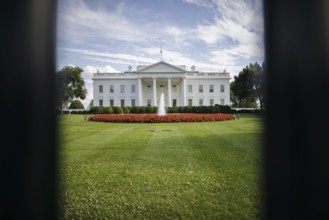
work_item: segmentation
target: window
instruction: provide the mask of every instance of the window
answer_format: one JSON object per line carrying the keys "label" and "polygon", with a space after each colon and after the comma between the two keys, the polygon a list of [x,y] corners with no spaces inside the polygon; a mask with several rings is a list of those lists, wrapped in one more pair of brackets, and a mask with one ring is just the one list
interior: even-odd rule
{"label": "window", "polygon": [[99,93],[103,93],[103,85],[99,85]]}
{"label": "window", "polygon": [[135,85],[131,85],[131,93],[135,93],[135,88],[137,87]]}
{"label": "window", "polygon": [[173,93],[177,93],[177,85],[173,85],[172,88],[173,86]]}
{"label": "window", "polygon": [[225,90],[224,89],[224,85],[220,85],[220,92],[224,92]]}
{"label": "window", "polygon": [[221,99],[221,105],[224,105],[225,101],[224,99]]}
{"label": "window", "polygon": [[214,99],[210,99],[210,106],[213,106],[214,104]]}
{"label": "window", "polygon": [[199,106],[203,106],[203,99],[199,99]]}
{"label": "window", "polygon": [[99,101],[99,106],[102,107],[103,105],[103,100],[101,98]]}
{"label": "window", "polygon": [[177,106],[177,99],[173,99],[173,106]]}
{"label": "window", "polygon": [[114,99],[110,99],[110,106],[112,106],[113,108],[114,104]]}
{"label": "window", "polygon": [[124,85],[120,85],[120,93],[124,93]]}
{"label": "window", "polygon": [[188,106],[192,106],[192,99],[188,99]]}
{"label": "window", "polygon": [[147,85],[147,92],[150,93],[151,93],[151,85]]}
{"label": "window", "polygon": [[164,93],[164,85],[160,85],[160,94],[163,93]]}
{"label": "window", "polygon": [[121,107],[124,107],[125,105],[125,100],[123,99],[121,99]]}
{"label": "window", "polygon": [[191,93],[192,93],[192,85],[188,85],[188,92]]}
{"label": "window", "polygon": [[151,106],[151,99],[147,99],[147,106]]}
{"label": "window", "polygon": [[114,93],[114,85],[110,85],[110,93]]}
{"label": "window", "polygon": [[135,99],[131,99],[131,106],[135,106]]}
{"label": "window", "polygon": [[202,93],[203,93],[203,85],[199,85],[199,92]]}
{"label": "window", "polygon": [[210,93],[213,93],[214,91],[214,85],[210,85],[209,90]]}

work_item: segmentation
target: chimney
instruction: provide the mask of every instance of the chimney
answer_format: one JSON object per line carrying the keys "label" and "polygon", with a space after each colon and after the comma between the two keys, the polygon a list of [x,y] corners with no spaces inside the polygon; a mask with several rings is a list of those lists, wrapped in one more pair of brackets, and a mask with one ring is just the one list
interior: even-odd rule
{"label": "chimney", "polygon": [[128,67],[129,72],[132,72],[132,66],[130,64]]}
{"label": "chimney", "polygon": [[191,71],[194,72],[195,72],[195,68],[194,64],[191,68]]}

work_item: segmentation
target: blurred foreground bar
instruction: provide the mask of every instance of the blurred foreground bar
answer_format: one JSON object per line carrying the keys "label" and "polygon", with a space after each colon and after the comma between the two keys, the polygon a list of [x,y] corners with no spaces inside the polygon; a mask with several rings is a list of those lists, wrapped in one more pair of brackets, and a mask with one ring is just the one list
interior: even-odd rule
{"label": "blurred foreground bar", "polygon": [[54,0],[30,0],[24,1],[14,0],[12,1],[2,1],[0,8],[0,21],[1,33],[0,37],[1,69],[0,97],[1,102],[0,115],[1,132],[0,169],[1,176],[0,187],[0,219],[56,219],[57,208],[56,185],[56,134],[56,118],[54,113],[55,97],[54,89],[55,57],[54,43],[55,37],[55,13],[56,5]]}
{"label": "blurred foreground bar", "polygon": [[328,3],[324,0],[316,1],[275,0],[265,1],[266,47],[266,60],[268,69],[266,81],[267,85],[267,110],[266,114],[264,151],[265,167],[265,206],[264,219],[329,219],[329,121],[327,103],[329,99],[329,54]]}

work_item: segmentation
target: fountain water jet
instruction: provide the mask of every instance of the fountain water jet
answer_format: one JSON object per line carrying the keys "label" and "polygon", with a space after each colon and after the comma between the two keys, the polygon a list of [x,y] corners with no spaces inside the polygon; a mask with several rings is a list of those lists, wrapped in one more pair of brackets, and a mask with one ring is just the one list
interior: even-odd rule
{"label": "fountain water jet", "polygon": [[166,114],[164,99],[164,95],[165,94],[161,93],[160,98],[158,109],[158,115],[161,116],[167,115]]}

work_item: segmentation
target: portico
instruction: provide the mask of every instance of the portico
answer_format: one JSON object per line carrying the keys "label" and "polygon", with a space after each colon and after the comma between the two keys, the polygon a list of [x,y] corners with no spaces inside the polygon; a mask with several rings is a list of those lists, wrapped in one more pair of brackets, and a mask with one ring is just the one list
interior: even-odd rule
{"label": "portico", "polygon": [[159,100],[161,93],[165,94],[164,95],[165,101],[166,106],[171,107],[174,105],[185,106],[186,104],[186,91],[184,94],[184,80],[186,85],[186,79],[179,77],[155,77],[149,78],[145,77],[140,79],[142,85],[138,89],[138,93],[141,94],[140,97],[141,106],[146,106],[151,104],[153,106],[158,106]]}

